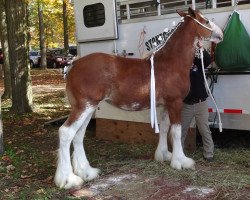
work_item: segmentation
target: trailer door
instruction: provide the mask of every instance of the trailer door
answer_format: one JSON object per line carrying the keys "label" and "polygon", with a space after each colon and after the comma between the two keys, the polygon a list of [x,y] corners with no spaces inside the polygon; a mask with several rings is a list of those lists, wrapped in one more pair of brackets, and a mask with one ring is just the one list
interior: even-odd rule
{"label": "trailer door", "polygon": [[89,42],[93,41],[104,40],[117,39],[118,37],[117,25],[116,12],[116,0],[75,0],[74,3],[75,14],[76,26],[77,42]]}

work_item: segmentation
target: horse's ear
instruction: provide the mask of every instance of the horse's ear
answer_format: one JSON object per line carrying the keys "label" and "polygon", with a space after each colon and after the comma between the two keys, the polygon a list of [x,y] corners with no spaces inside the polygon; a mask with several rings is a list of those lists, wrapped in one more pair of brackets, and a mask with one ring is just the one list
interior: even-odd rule
{"label": "horse's ear", "polygon": [[196,15],[194,10],[190,7],[189,6],[188,13],[191,17],[197,18],[196,17]]}
{"label": "horse's ear", "polygon": [[184,17],[188,14],[184,12],[179,10],[176,10],[176,12],[182,17]]}

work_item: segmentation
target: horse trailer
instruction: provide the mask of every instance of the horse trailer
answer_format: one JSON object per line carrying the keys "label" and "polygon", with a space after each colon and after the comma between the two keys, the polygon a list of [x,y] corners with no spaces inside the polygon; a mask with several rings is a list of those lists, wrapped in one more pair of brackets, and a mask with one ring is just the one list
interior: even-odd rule
{"label": "horse trailer", "polygon": [[[247,32],[250,33],[250,0],[208,0],[204,1],[198,0],[185,0],[181,1],[175,0],[73,0],[76,26],[76,35],[78,55],[81,57],[94,52],[102,52],[127,57],[142,58],[159,45],[167,38],[170,31],[181,19],[176,12],[177,9],[185,11],[190,7],[201,10],[204,15],[209,19],[211,19],[223,29],[227,24],[230,16],[235,9],[240,15],[242,24],[244,24]],[[210,84],[213,87],[212,92],[220,112],[222,121],[222,125],[224,129],[250,130],[250,91],[250,71],[247,69],[242,71],[235,70],[231,71],[217,70],[210,75]],[[140,124],[149,128],[150,114],[149,110],[133,112],[120,110],[102,101],[95,113],[95,117],[97,121],[97,125],[102,126],[100,131],[105,131],[105,127],[111,131],[124,133],[125,126],[136,126]],[[209,100],[209,108],[211,126],[218,127],[217,118],[213,102]],[[125,122],[124,128],[113,129],[110,124],[115,125],[120,122]],[[209,52],[213,53],[213,46],[206,41],[205,46]],[[140,132],[138,126],[130,130]],[[159,116],[161,112],[161,108],[157,108]],[[212,63],[213,67],[217,68],[215,63]]]}

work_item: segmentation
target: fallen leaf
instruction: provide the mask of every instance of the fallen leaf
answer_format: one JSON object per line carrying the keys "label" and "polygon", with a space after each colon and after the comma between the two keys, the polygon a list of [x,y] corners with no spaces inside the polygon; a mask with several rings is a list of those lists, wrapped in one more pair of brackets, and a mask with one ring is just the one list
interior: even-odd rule
{"label": "fallen leaf", "polygon": [[15,186],[11,187],[10,186],[9,190],[11,193],[15,193],[19,192],[20,188],[21,187]]}
{"label": "fallen leaf", "polygon": [[24,150],[18,150],[16,153],[16,155],[20,154],[24,152]]}
{"label": "fallen leaf", "polygon": [[37,192],[34,193],[39,194],[45,194],[44,188],[43,190],[42,188],[35,191]]}
{"label": "fallen leaf", "polygon": [[53,176],[49,176],[49,177],[43,180],[42,181],[42,182],[47,183],[51,183],[53,179]]}
{"label": "fallen leaf", "polygon": [[24,179],[32,177],[34,175],[21,175],[21,178]]}
{"label": "fallen leaf", "polygon": [[82,189],[78,190],[75,190],[71,192],[71,195],[75,197],[93,197],[94,195],[95,194],[91,191],[87,189]]}
{"label": "fallen leaf", "polygon": [[2,160],[5,161],[11,161],[11,158],[9,156],[5,155],[6,156],[2,156]]}
{"label": "fallen leaf", "polygon": [[9,165],[6,167],[7,171],[12,171],[16,168],[12,165]]}

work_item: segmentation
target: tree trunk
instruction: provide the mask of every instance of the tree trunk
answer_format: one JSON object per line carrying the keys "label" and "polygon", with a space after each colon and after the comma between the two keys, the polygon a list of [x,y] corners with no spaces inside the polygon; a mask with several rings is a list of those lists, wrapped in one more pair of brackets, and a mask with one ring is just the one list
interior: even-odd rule
{"label": "tree trunk", "polygon": [[6,99],[11,98],[11,84],[10,67],[9,60],[8,45],[7,30],[6,21],[5,4],[5,0],[0,0],[0,33],[1,43],[3,54],[3,62],[4,80],[4,92],[2,96],[3,99]]}
{"label": "tree trunk", "polygon": [[28,34],[28,17],[27,0],[8,0],[5,2],[6,4],[7,31],[8,33],[9,55],[11,59],[10,60],[11,81],[12,89],[12,110],[16,113],[24,113],[32,111],[32,106],[33,100],[32,95],[31,80],[29,64],[28,47],[29,47]]}
{"label": "tree trunk", "polygon": [[43,12],[43,2],[42,4],[41,0],[38,0],[37,4],[38,6],[38,11],[39,27],[39,32],[40,48],[41,59],[40,62],[40,66],[42,69],[46,69],[47,68],[46,57],[46,51],[45,34],[44,29]]}
{"label": "tree trunk", "polygon": [[1,95],[0,97],[0,154],[1,156],[4,152],[4,148],[3,137],[3,132],[2,119],[1,104]]}
{"label": "tree trunk", "polygon": [[63,0],[63,20],[64,36],[64,48],[65,52],[67,52],[68,54],[69,50],[69,44],[68,40],[69,42],[68,34],[68,30],[67,15],[67,7],[66,0]]}

